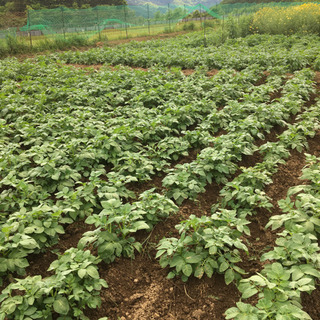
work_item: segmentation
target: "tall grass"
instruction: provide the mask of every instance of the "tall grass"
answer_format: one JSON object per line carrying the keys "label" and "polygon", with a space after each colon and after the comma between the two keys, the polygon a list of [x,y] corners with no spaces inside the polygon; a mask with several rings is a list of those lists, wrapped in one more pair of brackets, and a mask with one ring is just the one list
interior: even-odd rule
{"label": "tall grass", "polygon": [[244,37],[252,33],[250,27],[252,23],[253,17],[252,13],[251,15],[246,15],[235,17],[231,16],[225,21],[224,26],[226,29],[227,36],[230,38],[235,38]]}
{"label": "tall grass", "polygon": [[69,49],[73,47],[77,48],[82,47],[94,45],[98,41],[92,41],[87,38],[76,35],[69,36],[65,38],[62,36],[50,39],[44,37],[39,40],[33,40],[32,48],[28,38],[22,39],[17,37],[13,35],[8,35],[4,40],[0,42],[0,58],[10,55],[29,53],[42,52],[48,50],[60,50]]}
{"label": "tall grass", "polygon": [[14,54],[21,53],[25,52],[26,49],[24,45],[21,41],[17,40],[19,39],[13,35],[9,34],[6,37],[5,41],[7,49],[10,54]]}

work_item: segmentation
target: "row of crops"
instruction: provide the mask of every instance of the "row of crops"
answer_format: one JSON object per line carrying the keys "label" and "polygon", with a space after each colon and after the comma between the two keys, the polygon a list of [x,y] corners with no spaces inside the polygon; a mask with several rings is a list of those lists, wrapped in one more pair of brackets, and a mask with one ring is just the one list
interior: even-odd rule
{"label": "row of crops", "polygon": [[[87,319],[86,308],[97,309],[102,305],[100,292],[108,289],[108,280],[99,275],[101,261],[108,265],[125,258],[133,259],[143,248],[141,234],[147,236],[158,223],[177,213],[186,200],[196,201],[211,183],[219,184],[220,189],[217,202],[212,206],[210,215],[191,215],[176,226],[178,237],[163,237],[157,244],[155,259],[167,270],[169,279],[179,278],[186,283],[191,277],[200,278],[223,274],[227,285],[235,283],[243,296],[240,302],[226,310],[225,319],[311,319],[301,306],[301,292],[313,292],[320,277],[318,235],[320,226],[318,202],[320,159],[307,154],[307,164],[302,177],[310,182],[289,190],[287,198],[278,202],[284,214],[272,217],[267,226],[280,230],[274,249],[259,257],[265,264],[261,272],[249,277],[239,265],[248,249],[244,239],[250,232],[250,218],[263,208],[272,212],[273,206],[265,191],[266,186],[272,184],[272,177],[294,149],[304,152],[320,127],[320,104],[314,99],[316,92],[314,78],[319,62],[317,54],[320,43],[316,37],[251,36],[243,39],[231,40],[218,47],[201,47],[202,36],[194,34],[163,42],[131,43],[114,48],[94,49],[84,52],[57,53],[25,60],[7,59],[0,62],[0,153],[0,274],[2,289],[0,297],[0,319]],[[49,266],[50,276],[27,275],[30,259],[57,246],[68,226],[83,220],[88,227],[76,246],[60,253]],[[246,167],[240,165],[244,157],[260,154],[262,161]],[[105,66],[98,70],[74,67],[69,64],[111,64],[116,67]],[[273,142],[265,138],[277,127],[283,129]],[[183,74],[180,68],[194,68],[195,72],[188,77]],[[220,69],[214,77],[208,77],[206,72],[213,68]],[[147,70],[135,70],[118,64],[151,68]],[[193,150],[198,150],[196,158],[183,161]],[[154,186],[152,180],[162,176],[161,186]],[[253,304],[244,301],[257,296]]]}
{"label": "row of crops", "polygon": [[134,42],[114,48],[107,47],[100,49],[91,49],[85,52],[71,52],[59,53],[50,55],[50,59],[67,63],[73,63],[90,65],[105,63],[115,65],[121,64],[131,66],[148,68],[153,66],[168,67],[179,67],[185,69],[191,68],[218,69],[230,68],[238,70],[241,70],[252,64],[257,64],[266,70],[281,67],[288,71],[292,72],[308,66],[315,70],[319,70],[320,62],[318,55],[318,51],[319,43],[316,35],[306,36],[295,35],[290,37],[282,35],[273,36],[267,35],[253,35],[243,38],[225,40],[224,38],[220,38],[221,44],[217,46],[213,44],[219,43],[218,34],[212,33],[206,36],[206,42],[202,37],[197,34],[189,34],[184,36],[180,36],[166,41],[164,45],[162,40],[156,40],[145,42]]}

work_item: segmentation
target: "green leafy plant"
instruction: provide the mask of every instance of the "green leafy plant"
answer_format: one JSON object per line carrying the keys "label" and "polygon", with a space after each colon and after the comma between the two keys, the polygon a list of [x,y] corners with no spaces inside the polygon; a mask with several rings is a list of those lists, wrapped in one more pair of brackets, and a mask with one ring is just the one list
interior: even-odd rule
{"label": "green leafy plant", "polygon": [[238,289],[242,292],[242,298],[245,299],[259,293],[259,302],[254,306],[250,306],[243,303],[237,303],[237,308],[231,308],[226,311],[226,319],[244,319],[245,316],[250,316],[254,319],[267,319],[281,317],[285,316],[290,319],[311,319],[307,313],[301,310],[301,306],[299,302],[300,292],[305,291],[309,291],[314,289],[314,280],[306,274],[294,272],[295,269],[286,269],[279,263],[274,263],[265,267],[262,274],[258,274],[246,279],[242,279]]}
{"label": "green leafy plant", "polygon": [[150,231],[153,225],[173,212],[177,211],[177,208],[172,201],[161,195],[153,193],[154,189],[150,189],[140,195],[140,200],[131,204],[128,203],[124,204],[118,199],[112,199],[102,202],[103,209],[99,215],[95,214],[86,219],[86,223],[93,224],[99,229],[92,231],[86,232],[79,242],[78,247],[82,249],[89,244],[94,243],[98,248],[98,254],[105,262],[110,263],[117,257],[123,256],[133,258],[135,250],[140,251],[141,245],[132,235],[140,230],[146,230]]}
{"label": "green leafy plant", "polygon": [[98,248],[98,254],[105,262],[109,263],[115,260],[116,257],[122,256],[133,258],[135,250],[140,251],[141,249],[141,244],[134,239],[131,235],[139,230],[148,230],[149,226],[143,219],[143,213],[139,210],[135,210],[133,206],[128,203],[123,205],[121,201],[116,199],[111,199],[102,202],[103,209],[99,215],[92,215],[86,219],[86,223],[93,224],[99,229],[92,231],[86,232],[79,242],[78,247],[81,249],[90,243],[94,243]]}
{"label": "green leafy plant", "polygon": [[64,233],[64,229],[61,224],[69,221],[61,217],[62,211],[57,207],[51,207],[43,205],[43,206],[36,207],[29,211],[24,206],[20,211],[13,214],[1,225],[0,246],[0,260],[1,264],[0,269],[0,277],[4,276],[5,274],[17,272],[19,275],[23,275],[25,268],[29,265],[26,258],[31,253],[37,253],[45,248],[57,243],[59,238],[59,235]]}
{"label": "green leafy plant", "polygon": [[237,176],[234,180],[226,184],[226,186],[220,191],[221,201],[221,205],[225,207],[229,206],[230,208],[239,209],[239,208],[246,209],[254,209],[258,207],[261,207],[269,209],[272,207],[270,200],[266,195],[263,190],[264,186],[271,183],[272,181],[270,177],[271,173],[268,169],[267,171],[264,163],[260,163],[254,167],[242,168],[242,173]]}
{"label": "green leafy plant", "polygon": [[[0,311],[0,319],[12,319],[23,318],[26,316],[30,319],[53,319],[54,314],[59,314],[58,319],[88,319],[83,313],[83,309],[87,306],[91,308],[97,308],[101,303],[99,293],[102,287],[107,287],[106,282],[99,278],[99,274],[97,270],[97,264],[100,260],[90,254],[90,251],[83,251],[75,248],[71,248],[51,264],[48,270],[56,272],[54,275],[43,279],[41,276],[28,277],[24,279],[17,279],[15,283],[10,284],[2,293],[0,297],[1,306]],[[18,290],[24,292],[23,296],[14,294]]]}
{"label": "green leafy plant", "polygon": [[[50,265],[48,271],[54,271],[57,281],[63,281],[63,287],[57,293],[57,295],[62,294],[64,295],[70,308],[70,312],[75,316],[83,316],[83,308],[87,306],[94,309],[100,306],[101,302],[99,294],[102,287],[107,287],[107,283],[99,277],[97,265],[101,260],[92,255],[89,250],[85,251],[74,248],[68,250]],[[53,302],[54,309],[58,314],[61,306],[57,303]]]}
{"label": "green leafy plant", "polygon": [[249,222],[235,218],[235,211],[222,210],[209,217],[204,217],[198,218],[192,214],[188,220],[182,222],[176,227],[181,235],[179,239],[175,238],[164,238],[159,243],[156,257],[160,259],[160,264],[163,268],[168,266],[174,270],[169,273],[168,278],[172,278],[179,275],[183,281],[187,281],[190,276],[193,275],[198,278],[202,278],[205,273],[210,279],[214,273],[224,273],[226,283],[229,284],[234,280],[239,280],[244,271],[235,264],[241,261],[240,255],[238,249],[247,251],[246,247],[239,238],[244,230],[248,233],[248,228],[244,226]]}

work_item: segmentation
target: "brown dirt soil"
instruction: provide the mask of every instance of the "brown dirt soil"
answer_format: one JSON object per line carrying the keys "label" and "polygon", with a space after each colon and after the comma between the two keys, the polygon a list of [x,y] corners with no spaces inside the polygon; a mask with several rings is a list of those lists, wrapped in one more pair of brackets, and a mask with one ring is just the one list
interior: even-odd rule
{"label": "brown dirt soil", "polygon": [[111,289],[105,290],[102,295],[103,304],[100,310],[87,310],[87,314],[91,320],[97,319],[102,315],[108,315],[110,320],[124,319],[128,320],[159,319],[171,320],[176,319],[221,319],[217,312],[221,313],[233,301],[235,294],[239,297],[235,285],[225,286],[223,276],[219,275],[211,279],[205,278],[201,280],[195,279],[191,279],[185,284],[178,280],[170,280],[166,279],[167,270],[163,270],[155,260],[150,258],[146,255],[138,255],[134,261],[124,260],[115,263],[111,268],[104,265],[100,265],[100,274],[107,279]]}
{"label": "brown dirt soil", "polygon": [[126,39],[112,40],[108,41],[107,44],[109,46],[115,46],[120,44],[127,43],[133,41],[143,41],[159,39],[165,39],[178,36],[189,32],[185,31],[180,31],[178,32],[166,33],[154,35],[139,37],[130,38]]}
{"label": "brown dirt soil", "polygon": [[313,320],[320,320],[320,311],[319,313],[320,307],[320,288],[319,283],[317,287],[311,294],[309,294],[305,292],[302,293],[302,304],[304,308],[304,309],[310,316]]}
{"label": "brown dirt soil", "polygon": [[27,276],[41,275],[43,277],[50,276],[52,272],[48,272],[47,270],[52,262],[57,259],[57,253],[61,254],[65,251],[73,247],[77,247],[77,245],[83,234],[84,233],[90,230],[94,230],[96,228],[92,225],[87,224],[82,220],[65,226],[65,234],[62,234],[60,237],[59,243],[51,247],[50,249],[38,254],[33,254],[28,257],[29,266],[26,270]]}
{"label": "brown dirt soil", "polygon": [[182,72],[185,76],[189,76],[193,74],[195,71],[194,69],[186,69],[182,70]]}
{"label": "brown dirt soil", "polygon": [[208,77],[212,77],[216,75],[221,71],[217,69],[213,69],[211,70],[206,73]]}
{"label": "brown dirt soil", "polygon": [[263,75],[255,84],[255,86],[259,86],[266,83],[266,81],[267,77],[271,74],[267,71],[265,71],[264,70]]}
{"label": "brown dirt soil", "polygon": [[314,80],[318,86],[320,83],[320,72],[318,71],[315,72],[315,76]]}

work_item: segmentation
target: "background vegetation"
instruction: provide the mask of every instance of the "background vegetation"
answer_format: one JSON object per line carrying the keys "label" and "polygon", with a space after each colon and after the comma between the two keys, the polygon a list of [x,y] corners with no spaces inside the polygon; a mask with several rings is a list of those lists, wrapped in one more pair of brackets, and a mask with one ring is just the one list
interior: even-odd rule
{"label": "background vegetation", "polygon": [[[101,41],[105,46],[111,40],[161,33],[169,33],[179,31],[190,31],[203,30],[204,34],[215,33],[216,37],[216,45],[229,39],[241,37],[256,33],[265,34],[280,34],[289,35],[297,33],[304,34],[315,34],[320,35],[320,3],[305,3],[301,4],[282,2],[278,5],[274,2],[265,3],[263,7],[261,3],[251,4],[240,3],[227,5],[220,4],[210,8],[220,15],[221,19],[215,19],[202,9],[196,10],[185,16],[186,11],[184,7],[179,7],[163,12],[156,12],[152,20],[164,21],[164,24],[151,26],[151,33],[146,18],[141,16],[142,22],[129,28],[103,30],[99,32],[94,30],[87,34],[76,33],[35,36],[31,42],[28,36],[18,37],[15,29],[11,34],[7,28],[9,24],[11,27],[27,25],[26,11],[21,13],[15,11],[18,7],[31,5],[35,7],[41,4],[36,0],[9,1],[0,0],[0,28],[6,29],[7,34],[0,39],[0,57],[15,54],[48,50],[66,49],[74,47],[91,46]],[[73,1],[72,6],[76,8],[97,3],[91,0],[89,4],[84,4],[84,0]],[[41,6],[57,6],[59,2],[50,0],[50,2],[42,1]],[[177,24],[174,20],[178,21],[181,17],[199,20],[189,21],[184,20]],[[126,11],[128,15],[137,13],[128,7]],[[66,5],[71,5],[70,1],[63,0]],[[120,2],[125,0],[110,0]],[[212,20],[206,20],[209,16]]]}

